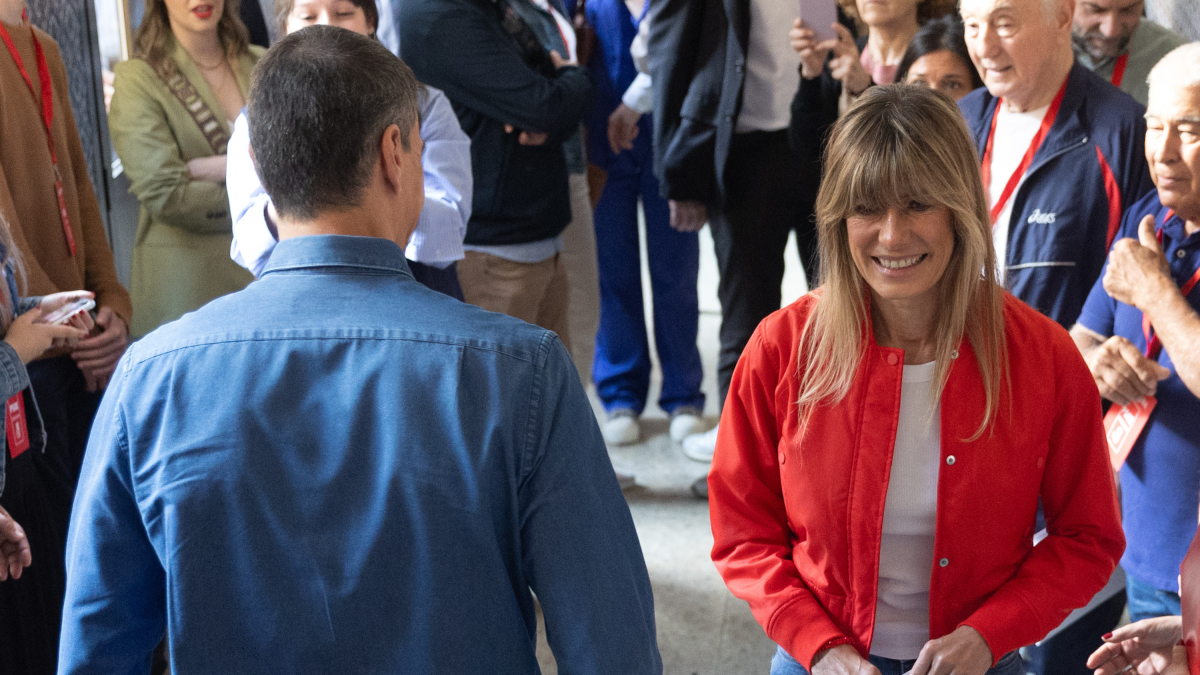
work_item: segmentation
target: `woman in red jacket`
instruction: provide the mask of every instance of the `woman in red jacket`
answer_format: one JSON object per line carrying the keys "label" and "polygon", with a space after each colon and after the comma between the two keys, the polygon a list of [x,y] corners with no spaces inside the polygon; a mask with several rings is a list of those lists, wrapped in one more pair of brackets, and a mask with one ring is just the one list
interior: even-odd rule
{"label": "woman in red jacket", "polygon": [[[1104,586],[1125,547],[1103,433],[1098,392],[1067,331],[1010,296],[996,284],[988,209],[973,145],[958,110],[949,99],[925,87],[898,85],[873,88],[835,125],[817,206],[822,276],[821,288],[763,320],[740,358],[723,414],[709,483],[715,564],[733,593],[746,600],[769,637],[779,644],[771,673],[881,675],[1009,675],[1023,672],[1016,648],[1039,640]],[[1035,547],[1032,539],[1040,499],[1049,535]]]}

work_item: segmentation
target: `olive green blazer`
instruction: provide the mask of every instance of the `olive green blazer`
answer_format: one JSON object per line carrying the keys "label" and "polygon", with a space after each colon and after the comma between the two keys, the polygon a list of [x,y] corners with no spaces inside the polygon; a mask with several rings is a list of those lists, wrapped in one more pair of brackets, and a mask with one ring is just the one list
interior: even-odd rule
{"label": "olive green blazer", "polygon": [[[137,338],[220,296],[242,289],[254,277],[229,258],[233,230],[225,182],[192,181],[186,164],[190,160],[214,155],[213,150],[190,114],[148,63],[137,58],[116,65],[109,121],[112,142],[140,204],[139,223],[133,253],[130,289],[134,308],[132,335]],[[168,49],[179,70],[218,118],[224,116],[220,103],[186,52],[171,37]],[[244,97],[247,93],[252,68],[265,50],[251,45],[249,54],[238,59],[233,68]]]}

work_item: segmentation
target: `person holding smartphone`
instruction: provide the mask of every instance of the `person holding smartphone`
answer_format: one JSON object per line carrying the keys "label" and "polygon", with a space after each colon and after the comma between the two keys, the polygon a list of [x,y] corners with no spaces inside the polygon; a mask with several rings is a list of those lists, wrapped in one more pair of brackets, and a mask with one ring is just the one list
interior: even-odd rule
{"label": "person holding smartphone", "polygon": [[71,483],[60,458],[46,452],[47,433],[26,366],[49,350],[72,347],[87,336],[94,324],[87,311],[75,311],[60,317],[56,324],[44,320],[80,298],[91,300],[95,295],[86,291],[61,292],[41,297],[18,297],[15,259],[18,258],[8,224],[0,217],[0,263],[4,277],[0,284],[0,397],[4,404],[5,423],[0,433],[0,549],[0,661],[6,673],[53,673],[56,661],[61,607],[64,595],[64,526],[58,505],[71,494]]}

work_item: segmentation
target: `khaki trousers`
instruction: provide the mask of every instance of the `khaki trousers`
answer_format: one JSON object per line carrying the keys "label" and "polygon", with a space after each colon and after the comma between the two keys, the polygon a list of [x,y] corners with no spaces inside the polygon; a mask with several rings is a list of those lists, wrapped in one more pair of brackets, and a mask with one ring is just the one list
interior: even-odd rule
{"label": "khaki trousers", "polygon": [[571,338],[569,348],[581,380],[586,385],[591,382],[596,337],[599,326],[600,298],[596,241],[588,178],[586,174],[571,174],[569,178],[572,213],[572,220],[562,234],[563,246],[561,253],[569,282],[570,295],[567,316]]}
{"label": "khaki trousers", "polygon": [[555,332],[569,351],[571,346],[567,315],[569,296],[568,278],[560,253],[538,263],[520,263],[477,251],[466,251],[464,259],[457,263],[459,279],[465,301],[486,310],[505,314]]}

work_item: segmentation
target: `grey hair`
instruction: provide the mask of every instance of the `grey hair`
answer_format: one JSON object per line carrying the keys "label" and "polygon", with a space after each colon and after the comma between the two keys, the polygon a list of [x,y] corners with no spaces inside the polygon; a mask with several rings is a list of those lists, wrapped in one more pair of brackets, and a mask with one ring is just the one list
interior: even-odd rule
{"label": "grey hair", "polygon": [[1200,86],[1200,42],[1192,42],[1176,48],[1163,57],[1152,69],[1147,79],[1149,86],[1149,99],[1154,100],[1156,92],[1169,91]]}

